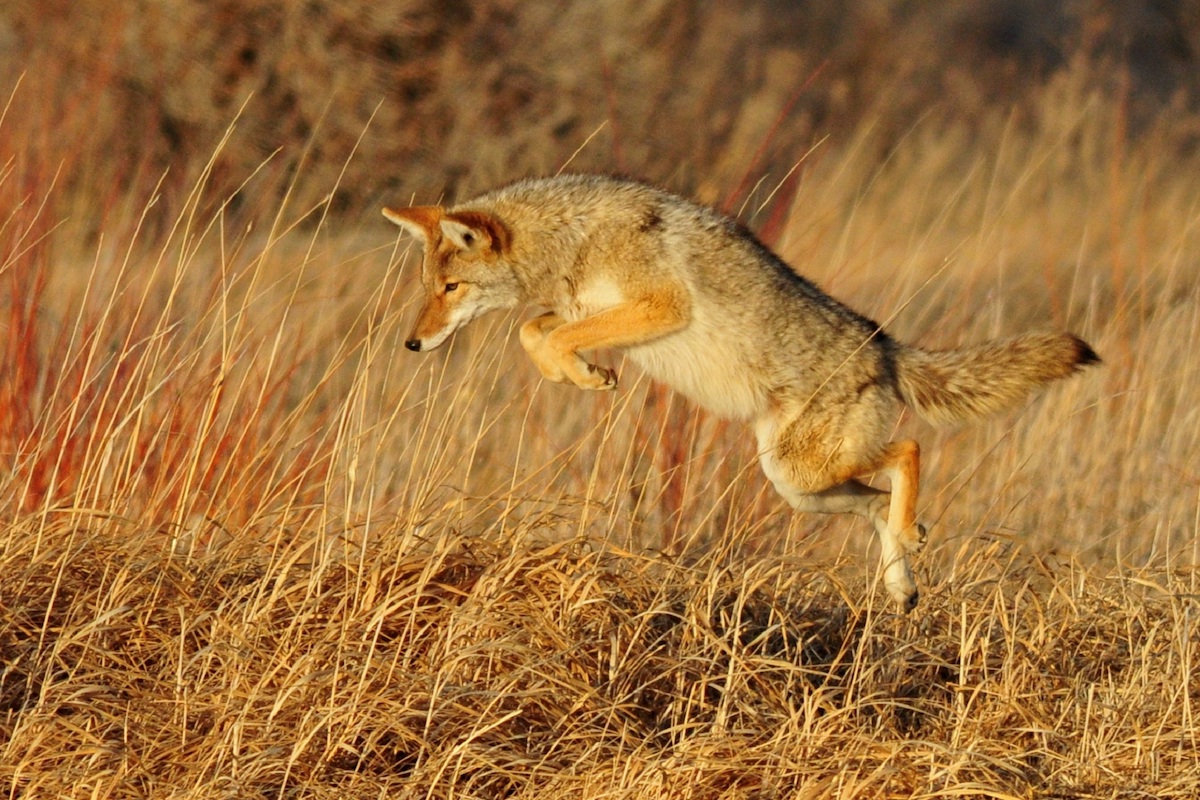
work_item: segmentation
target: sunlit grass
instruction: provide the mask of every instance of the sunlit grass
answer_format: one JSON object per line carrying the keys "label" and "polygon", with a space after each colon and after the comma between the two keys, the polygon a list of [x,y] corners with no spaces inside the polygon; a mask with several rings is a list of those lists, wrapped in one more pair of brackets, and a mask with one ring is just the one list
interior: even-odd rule
{"label": "sunlit grass", "polygon": [[[922,607],[899,617],[876,582],[876,555],[862,521],[793,516],[760,477],[748,431],[697,413],[623,364],[619,391],[602,397],[542,382],[512,336],[519,316],[492,315],[424,358],[400,347],[411,318],[416,256],[389,226],[291,206],[262,170],[245,176],[237,195],[213,195],[204,170],[181,198],[166,198],[150,174],[119,197],[66,178],[81,165],[51,160],[10,114],[3,120],[0,413],[0,772],[8,796],[555,797],[970,797],[1195,795],[1200,513],[1196,260],[1200,165],[1148,135],[1137,144],[1121,133],[1118,109],[1066,87],[1051,88],[1032,124],[998,116],[986,141],[952,128],[917,126],[887,159],[875,158],[870,121],[849,141],[823,143],[789,182],[766,175],[760,196],[780,188],[758,217],[789,262],[908,341],[942,347],[1037,327],[1068,328],[1091,340],[1106,362],[1018,411],[978,427],[945,433],[902,418],[897,430],[924,442],[922,517],[932,523],[930,550],[917,561]],[[100,221],[88,209],[116,201]]]}

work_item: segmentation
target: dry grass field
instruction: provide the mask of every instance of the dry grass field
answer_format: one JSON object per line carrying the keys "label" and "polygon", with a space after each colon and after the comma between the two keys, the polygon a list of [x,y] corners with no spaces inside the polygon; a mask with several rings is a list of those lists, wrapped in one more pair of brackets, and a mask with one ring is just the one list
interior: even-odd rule
{"label": "dry grass field", "polygon": [[[86,57],[48,36],[55,59],[5,66],[0,123],[0,798],[929,798],[1192,799],[1200,792],[1200,120],[1181,94],[1146,112],[1135,73],[1070,58],[1018,97],[951,114],[929,96],[927,112],[903,116],[916,100],[877,91],[859,113],[816,115],[772,89],[780,64],[798,66],[790,85],[841,97],[844,62],[821,69],[782,58],[759,65],[762,90],[743,106],[713,98],[720,135],[705,145],[639,135],[639,97],[613,91],[564,129],[488,127],[488,142],[475,169],[460,169],[469,119],[438,187],[433,115],[397,155],[379,144],[405,109],[364,90],[362,119],[305,131],[294,151],[260,152],[272,85],[243,86],[213,134],[194,131],[173,159],[146,115],[126,128],[113,97],[133,80],[71,68]],[[416,308],[418,256],[375,206],[472,194],[493,179],[566,165],[630,170],[736,212],[804,274],[907,340],[944,347],[1035,328],[1067,328],[1089,339],[1105,362],[1012,413],[964,430],[937,430],[904,416],[896,429],[924,446],[922,514],[931,544],[915,563],[923,601],[912,615],[898,614],[878,582],[878,548],[862,520],[793,515],[764,482],[746,429],[699,413],[606,353],[623,379],[617,393],[598,395],[544,382],[514,339],[522,313],[485,317],[434,354],[415,356],[401,347]],[[372,175],[403,171],[390,158],[425,158],[411,181],[369,183]],[[696,21],[678,36],[721,37]],[[407,32],[435,48],[440,33]]]}

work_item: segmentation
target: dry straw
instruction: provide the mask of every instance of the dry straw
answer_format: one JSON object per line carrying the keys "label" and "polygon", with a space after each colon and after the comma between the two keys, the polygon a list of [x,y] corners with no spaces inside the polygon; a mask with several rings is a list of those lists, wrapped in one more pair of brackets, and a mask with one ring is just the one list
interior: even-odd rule
{"label": "dry straw", "polygon": [[1137,146],[1118,135],[1120,111],[1066,84],[1049,86],[1034,120],[997,119],[983,141],[951,126],[915,127],[881,164],[870,127],[818,150],[796,180],[765,179],[778,250],[822,284],[908,338],[937,347],[1038,327],[1071,327],[1105,356],[1105,370],[1056,388],[1021,412],[966,431],[938,432],[897,420],[926,443],[925,508],[933,545],[918,563],[924,598],[915,615],[898,616],[876,584],[876,555],[864,526],[853,520],[792,517],[759,477],[745,430],[694,413],[626,368],[617,394],[598,397],[543,383],[513,344],[514,317],[490,317],[424,361],[403,352],[416,258],[390,231],[276,200],[269,165],[244,177],[237,196],[211,196],[208,176],[222,164],[220,146],[185,197],[162,197],[154,179],[135,184],[98,220],[84,195],[58,193],[61,172],[6,114],[0,177],[4,347],[0,389],[0,791],[5,797],[818,798],[1194,798],[1199,790],[1200,546],[1198,287],[1200,164],[1166,145],[1171,131],[1149,131]]}

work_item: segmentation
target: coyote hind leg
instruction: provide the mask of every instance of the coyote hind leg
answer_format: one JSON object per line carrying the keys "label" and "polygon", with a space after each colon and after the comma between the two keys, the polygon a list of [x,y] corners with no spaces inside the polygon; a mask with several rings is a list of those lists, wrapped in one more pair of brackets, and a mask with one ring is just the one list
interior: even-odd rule
{"label": "coyote hind leg", "polygon": [[924,541],[924,528],[912,522],[907,531],[896,532],[891,529],[890,519],[896,516],[897,493],[879,490],[855,480],[851,480],[817,493],[782,492],[794,509],[801,512],[834,514],[849,513],[864,517],[872,522],[879,537],[882,552],[881,556],[884,567],[884,583],[890,595],[907,611],[912,610],[919,600],[919,594],[907,560],[907,554],[917,552]]}
{"label": "coyote hind leg", "polygon": [[[925,528],[915,521],[915,508],[919,486],[919,447],[913,440],[889,443],[881,453],[860,466],[841,470],[842,478],[830,478],[828,471],[811,468],[806,471],[800,459],[780,455],[794,452],[773,439],[774,430],[760,430],[760,440],[774,440],[762,450],[761,461],[765,473],[782,496],[798,511],[822,513],[851,513],[867,518],[873,523],[881,544],[884,584],[892,598],[906,611],[912,610],[920,598],[907,557],[920,551],[926,540]],[[856,478],[878,472],[883,473],[890,483],[890,492],[876,489],[861,482]],[[821,476],[838,482],[823,489],[807,490],[800,487],[818,485]]]}
{"label": "coyote hind leg", "polygon": [[919,447],[915,441],[906,440],[889,443],[876,468],[887,476],[890,486],[890,499],[886,521],[877,516],[873,517],[881,544],[885,585],[891,595],[907,610],[914,608],[920,599],[906,556],[920,551],[926,542],[926,529],[915,520],[915,508],[919,487]]}

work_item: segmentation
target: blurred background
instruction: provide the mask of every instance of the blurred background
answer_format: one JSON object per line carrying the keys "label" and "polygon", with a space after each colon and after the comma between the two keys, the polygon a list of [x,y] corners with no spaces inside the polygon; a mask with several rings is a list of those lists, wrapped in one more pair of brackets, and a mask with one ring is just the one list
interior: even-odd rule
{"label": "blurred background", "polygon": [[[580,509],[576,528],[588,530],[593,498],[612,512],[598,532],[631,545],[728,539],[774,543],[824,525],[868,539],[858,520],[790,519],[760,477],[745,429],[709,418],[627,372],[622,391],[600,403],[542,383],[510,333],[517,315],[491,315],[430,358],[406,358],[402,346],[418,302],[411,245],[378,215],[379,206],[461,200],[507,180],[564,168],[631,173],[737,214],[790,264],[906,341],[942,348],[1037,328],[1071,329],[1095,345],[1106,367],[1054,390],[1054,400],[961,432],[897,428],[924,441],[925,517],[946,530],[1008,536],[1034,547],[1140,560],[1200,558],[1196,526],[1199,370],[1191,367],[1200,331],[1195,274],[1200,263],[1200,2],[1089,0],[849,0],[365,1],[11,0],[0,6],[0,240],[7,248],[0,277],[0,455],[11,454],[10,502],[27,511],[87,489],[84,507],[115,503],[127,517],[184,529],[205,518],[238,532],[257,519],[334,508],[329,520],[446,508],[484,528],[522,502]],[[604,455],[626,465],[597,479],[589,467]],[[123,472],[107,468],[108,449],[127,453]],[[345,463],[370,465],[371,477],[357,479]],[[841,548],[844,535],[806,537]],[[153,408],[155,423],[126,424]]]}
{"label": "blurred background", "polygon": [[1200,3],[1193,0],[755,0],[479,0],[312,0],[290,3],[277,0],[9,0],[0,7],[0,79],[7,92],[21,80],[20,122],[43,132],[47,163],[67,163],[60,182],[103,181],[118,195],[169,169],[162,198],[186,192],[235,118],[237,131],[219,154],[212,179],[235,187],[256,169],[283,192],[301,164],[307,179],[294,189],[314,202],[334,187],[334,210],[361,210],[395,197],[462,197],[506,179],[558,170],[590,138],[571,167],[632,173],[715,202],[752,172],[782,174],[819,138],[829,134],[832,148],[865,119],[877,129],[872,142],[882,156],[917,123],[943,118],[983,128],[1000,118],[1019,125],[1041,88],[1064,81],[1120,101],[1132,132],[1170,115],[1173,147],[1194,148],[1200,129],[1197,118]]}

